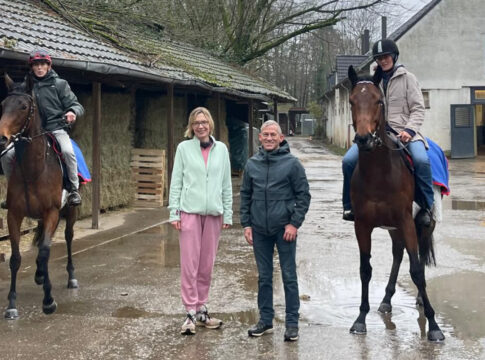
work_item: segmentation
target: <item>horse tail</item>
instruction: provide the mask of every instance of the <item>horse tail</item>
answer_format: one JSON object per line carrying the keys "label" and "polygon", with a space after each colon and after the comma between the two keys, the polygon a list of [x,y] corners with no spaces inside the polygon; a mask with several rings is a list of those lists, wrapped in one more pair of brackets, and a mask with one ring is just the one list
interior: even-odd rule
{"label": "horse tail", "polygon": [[415,219],[415,224],[417,237],[418,241],[420,262],[425,265],[429,266],[433,265],[436,266],[436,261],[434,247],[434,240],[433,233],[436,223],[434,219],[431,220],[431,226],[426,226],[419,221],[419,219]]}

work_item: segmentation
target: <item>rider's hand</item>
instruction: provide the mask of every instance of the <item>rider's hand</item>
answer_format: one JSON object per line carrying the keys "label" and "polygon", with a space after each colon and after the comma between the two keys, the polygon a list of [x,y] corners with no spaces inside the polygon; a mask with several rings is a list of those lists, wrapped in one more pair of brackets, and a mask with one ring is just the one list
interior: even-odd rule
{"label": "rider's hand", "polygon": [[69,124],[73,123],[76,119],[76,114],[74,112],[70,111],[68,111],[65,115],[65,119],[68,124]]}
{"label": "rider's hand", "polygon": [[399,134],[400,139],[403,143],[407,143],[412,139],[411,135],[407,132],[403,130]]}

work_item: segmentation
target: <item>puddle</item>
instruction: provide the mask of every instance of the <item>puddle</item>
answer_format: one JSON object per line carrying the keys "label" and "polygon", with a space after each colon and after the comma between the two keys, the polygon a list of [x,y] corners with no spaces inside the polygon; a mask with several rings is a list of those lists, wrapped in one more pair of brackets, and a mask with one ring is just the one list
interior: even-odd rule
{"label": "puddle", "polygon": [[130,306],[124,306],[126,307],[119,308],[115,311],[112,314],[113,317],[120,318],[138,319],[139,318],[153,318],[158,317],[161,315],[155,313],[151,313],[144,310],[135,308]]}
{"label": "puddle", "polygon": [[485,201],[465,200],[452,199],[452,210],[484,210],[485,208]]}

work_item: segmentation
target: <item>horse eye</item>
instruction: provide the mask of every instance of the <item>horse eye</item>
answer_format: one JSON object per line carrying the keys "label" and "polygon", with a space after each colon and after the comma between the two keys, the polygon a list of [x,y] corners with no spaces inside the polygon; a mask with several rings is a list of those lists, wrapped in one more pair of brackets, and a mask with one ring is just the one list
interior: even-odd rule
{"label": "horse eye", "polygon": [[27,105],[22,105],[22,110],[27,110]]}

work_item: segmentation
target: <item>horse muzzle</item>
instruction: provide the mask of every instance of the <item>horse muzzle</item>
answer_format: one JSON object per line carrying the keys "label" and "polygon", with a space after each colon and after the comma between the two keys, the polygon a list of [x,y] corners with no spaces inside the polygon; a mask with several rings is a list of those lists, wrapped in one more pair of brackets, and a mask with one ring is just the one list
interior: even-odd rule
{"label": "horse muzzle", "polygon": [[354,143],[356,143],[360,151],[370,151],[374,149],[376,145],[375,141],[374,140],[375,138],[369,133],[363,136],[356,134],[354,139]]}
{"label": "horse muzzle", "polygon": [[5,149],[7,145],[9,142],[9,138],[8,138],[5,136],[1,136],[0,139],[0,151]]}

